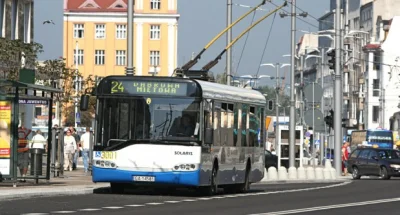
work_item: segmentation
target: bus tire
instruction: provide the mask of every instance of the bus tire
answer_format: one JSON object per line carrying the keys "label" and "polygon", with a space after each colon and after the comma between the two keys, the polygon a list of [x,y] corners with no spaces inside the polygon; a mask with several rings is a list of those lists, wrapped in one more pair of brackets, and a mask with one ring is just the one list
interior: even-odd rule
{"label": "bus tire", "polygon": [[110,185],[111,189],[110,188],[111,192],[111,193],[116,194],[123,194],[124,192],[124,184],[118,183],[110,183],[111,187]]}
{"label": "bus tire", "polygon": [[249,162],[248,162],[246,166],[245,180],[243,184],[241,185],[240,192],[243,192],[244,193],[249,191],[250,189],[250,182],[249,180],[251,168]]}
{"label": "bus tire", "polygon": [[218,176],[218,169],[216,165],[214,164],[213,168],[211,173],[210,184],[209,186],[203,187],[201,188],[202,192],[203,195],[207,196],[211,196],[217,193],[218,187],[217,174]]}

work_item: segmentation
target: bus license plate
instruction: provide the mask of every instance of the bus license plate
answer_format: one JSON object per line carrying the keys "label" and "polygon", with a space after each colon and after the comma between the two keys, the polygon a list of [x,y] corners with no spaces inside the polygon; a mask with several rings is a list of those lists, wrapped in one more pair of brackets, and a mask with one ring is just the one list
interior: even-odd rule
{"label": "bus license plate", "polygon": [[133,176],[133,180],[135,181],[148,182],[153,182],[155,181],[155,177],[151,176]]}

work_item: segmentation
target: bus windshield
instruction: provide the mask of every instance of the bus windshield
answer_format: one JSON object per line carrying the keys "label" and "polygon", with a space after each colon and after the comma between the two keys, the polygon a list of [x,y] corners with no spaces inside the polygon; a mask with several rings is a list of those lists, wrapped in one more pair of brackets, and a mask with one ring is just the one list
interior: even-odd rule
{"label": "bus windshield", "polygon": [[192,98],[166,98],[144,97],[136,97],[132,98],[100,98],[99,101],[100,110],[99,111],[100,118],[98,121],[98,125],[103,131],[97,138],[104,147],[111,146],[110,140],[131,140],[139,142],[141,141],[151,143],[151,141],[159,143],[165,141],[191,142],[195,142],[199,140],[199,124],[200,102]]}

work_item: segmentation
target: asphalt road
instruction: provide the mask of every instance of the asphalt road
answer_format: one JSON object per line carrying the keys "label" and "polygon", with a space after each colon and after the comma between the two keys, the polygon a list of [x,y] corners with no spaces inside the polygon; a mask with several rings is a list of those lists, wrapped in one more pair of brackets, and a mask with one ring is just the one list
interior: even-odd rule
{"label": "asphalt road", "polygon": [[106,189],[97,190],[97,194],[71,196],[49,197],[8,201],[0,201],[0,214],[55,214],[64,213],[87,214],[148,214],[152,215],[201,214],[257,215],[300,214],[375,214],[399,214],[398,207],[400,200],[400,195],[397,189],[400,180],[361,180],[346,183],[326,184],[285,184],[253,185],[251,192],[245,194],[219,195],[212,197],[200,197],[189,191],[178,191],[170,195],[162,195],[158,192],[147,191],[129,192],[123,195],[109,194]]}

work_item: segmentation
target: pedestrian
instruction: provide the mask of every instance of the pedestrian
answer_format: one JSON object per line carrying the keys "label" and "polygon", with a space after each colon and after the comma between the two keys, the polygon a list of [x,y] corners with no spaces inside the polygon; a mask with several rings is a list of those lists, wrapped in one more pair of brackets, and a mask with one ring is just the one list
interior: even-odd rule
{"label": "pedestrian", "polygon": [[89,156],[90,142],[93,141],[93,135],[90,131],[90,127],[86,127],[86,133],[84,133],[81,137],[80,141],[82,148],[82,154],[84,169],[85,175],[88,171],[88,162]]}
{"label": "pedestrian", "polygon": [[345,142],[342,147],[342,170],[343,174],[341,175],[346,176],[347,174],[347,169],[349,154],[348,148],[350,144],[348,143],[350,142]]}
{"label": "pedestrian", "polygon": [[35,134],[31,140],[31,144],[30,144],[29,148],[35,148],[44,149],[46,148],[47,150],[47,141],[42,134],[41,130],[37,130]]}
{"label": "pedestrian", "polygon": [[26,182],[25,178],[28,171],[29,161],[29,154],[28,137],[32,131],[31,129],[25,128],[22,124],[18,129],[18,147],[17,151],[18,153],[17,161],[17,165],[19,168],[22,179],[21,182]]}
{"label": "pedestrian", "polygon": [[72,135],[72,132],[69,128],[66,133],[66,136],[64,136],[64,171],[67,171],[68,168],[70,172],[71,170],[72,172],[73,162],[74,156],[77,151],[77,145],[75,139]]}
{"label": "pedestrian", "polygon": [[77,145],[77,149],[78,151],[74,154],[73,161],[73,167],[72,167],[74,171],[77,167],[78,159],[80,154],[80,150],[81,146],[80,145],[80,137],[77,133],[75,128],[71,126],[69,129],[72,133],[71,135],[75,138],[75,141]]}

